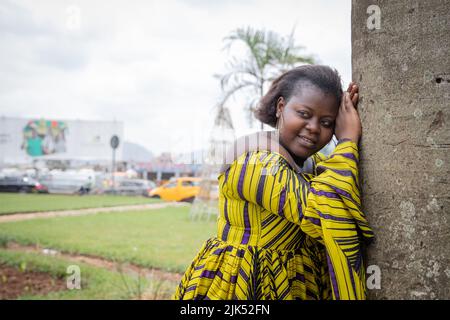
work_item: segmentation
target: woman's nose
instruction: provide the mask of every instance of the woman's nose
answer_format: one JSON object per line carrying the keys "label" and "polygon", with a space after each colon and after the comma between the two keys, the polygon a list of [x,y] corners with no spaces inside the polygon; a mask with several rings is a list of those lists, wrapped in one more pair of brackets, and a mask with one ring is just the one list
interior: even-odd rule
{"label": "woman's nose", "polygon": [[307,123],[306,127],[309,131],[313,133],[317,133],[320,132],[320,124],[317,122],[319,121],[311,120]]}

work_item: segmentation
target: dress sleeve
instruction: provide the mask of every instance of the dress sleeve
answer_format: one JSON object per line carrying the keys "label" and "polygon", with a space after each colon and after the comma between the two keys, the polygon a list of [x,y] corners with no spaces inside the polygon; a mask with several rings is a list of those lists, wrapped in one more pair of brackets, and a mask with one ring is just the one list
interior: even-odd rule
{"label": "dress sleeve", "polygon": [[308,205],[305,213],[306,221],[302,223],[302,229],[309,234],[317,238],[323,239],[321,225],[317,219],[323,219],[330,218],[330,224],[333,220],[336,225],[342,225],[346,222],[354,222],[363,237],[372,238],[373,234],[361,209],[361,205],[359,175],[359,154],[357,144],[349,139],[341,139],[338,143],[335,149],[328,158],[324,156],[318,157],[318,161],[315,168],[316,176],[312,178],[307,201]]}
{"label": "dress sleeve", "polygon": [[307,201],[307,206],[304,217],[301,223],[301,229],[307,234],[325,245],[328,270],[334,299],[366,299],[365,273],[360,243],[362,238],[369,239],[373,238],[373,233],[361,208],[358,164],[359,166],[359,156],[357,144],[350,140],[339,140],[334,152],[329,157],[318,163],[316,169],[318,175],[312,179]]}
{"label": "dress sleeve", "polygon": [[225,174],[225,181],[223,189],[229,196],[238,197],[246,201],[259,205],[269,212],[276,214],[293,223],[299,224],[303,232],[324,245],[326,249],[326,257],[333,297],[335,299],[364,299],[366,294],[365,283],[365,271],[363,265],[360,243],[361,237],[369,239],[374,236],[361,209],[358,166],[359,156],[357,144],[350,140],[339,140],[335,149],[327,158],[323,155],[316,155],[315,175],[311,180],[310,186],[305,186],[280,154],[266,151],[250,152],[242,154]]}

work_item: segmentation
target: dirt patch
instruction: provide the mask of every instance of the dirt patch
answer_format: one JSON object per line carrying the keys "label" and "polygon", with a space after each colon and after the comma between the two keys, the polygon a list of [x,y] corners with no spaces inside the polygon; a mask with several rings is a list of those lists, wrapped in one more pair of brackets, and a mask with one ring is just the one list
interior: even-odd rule
{"label": "dirt patch", "polygon": [[51,292],[59,291],[67,289],[65,281],[52,276],[48,273],[32,271],[22,271],[16,268],[11,267],[4,264],[0,264],[0,300],[12,300],[24,295],[45,295]]}
{"label": "dirt patch", "polygon": [[154,268],[147,268],[127,263],[121,263],[105,259],[100,257],[80,254],[73,254],[60,252],[56,250],[49,249],[36,246],[27,246],[18,244],[13,242],[9,242],[6,247],[6,248],[10,250],[28,252],[59,257],[69,261],[84,263],[96,267],[104,268],[113,271],[121,271],[126,274],[139,275],[139,276],[178,283],[182,279],[182,274],[169,272]]}

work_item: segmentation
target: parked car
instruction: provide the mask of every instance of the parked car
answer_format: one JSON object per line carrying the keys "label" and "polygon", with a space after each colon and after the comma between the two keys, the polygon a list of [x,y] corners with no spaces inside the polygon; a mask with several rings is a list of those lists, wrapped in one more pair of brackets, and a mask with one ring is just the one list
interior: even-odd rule
{"label": "parked car", "polygon": [[186,177],[181,177],[179,178],[174,178],[170,180],[161,186],[151,191],[149,194],[151,197],[160,198],[167,201],[178,201],[193,202],[195,196],[199,193],[200,189],[199,184],[202,178]]}
{"label": "parked car", "polygon": [[132,195],[145,196],[149,196],[149,192],[156,188],[156,184],[152,181],[141,179],[122,179],[115,182],[116,186],[113,188],[105,189],[104,193],[109,194]]}
{"label": "parked car", "polygon": [[91,181],[87,178],[83,176],[75,174],[57,174],[53,175],[46,176],[41,179],[42,183],[46,185],[50,193],[71,194],[84,194],[89,193],[90,189],[85,186],[91,185]]}
{"label": "parked car", "polygon": [[0,192],[12,192],[29,193],[33,192],[34,193],[48,193],[48,190],[46,186],[41,184],[40,182],[35,179],[29,177],[15,176],[6,177],[0,178]]}

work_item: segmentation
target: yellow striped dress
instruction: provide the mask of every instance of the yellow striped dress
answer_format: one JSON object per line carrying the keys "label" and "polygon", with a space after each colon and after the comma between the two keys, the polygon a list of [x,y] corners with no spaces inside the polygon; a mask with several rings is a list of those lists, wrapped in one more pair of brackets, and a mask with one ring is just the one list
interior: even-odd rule
{"label": "yellow striped dress", "polygon": [[298,299],[302,300],[337,299],[366,299],[365,274],[361,249],[361,240],[373,238],[373,234],[361,209],[358,169],[358,148],[355,142],[341,139],[329,158],[319,153],[313,155],[313,173],[296,173],[281,154],[269,151],[248,151],[239,156],[225,172],[219,175],[219,212],[217,236],[206,241],[200,251],[186,271],[174,295],[174,299],[219,299],[223,300],[240,299],[250,300],[271,299]]}

